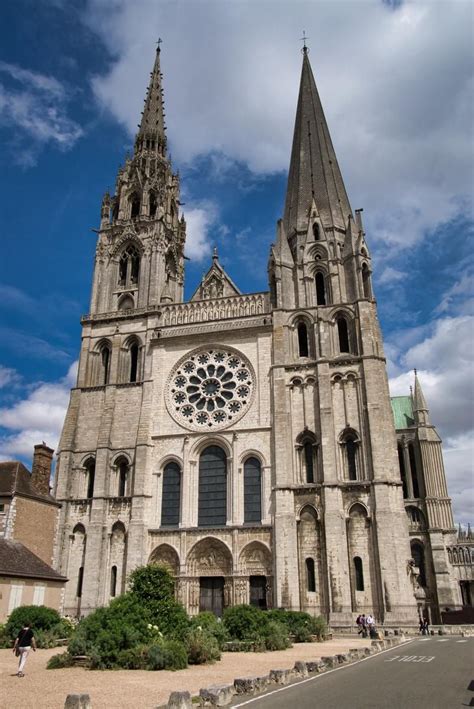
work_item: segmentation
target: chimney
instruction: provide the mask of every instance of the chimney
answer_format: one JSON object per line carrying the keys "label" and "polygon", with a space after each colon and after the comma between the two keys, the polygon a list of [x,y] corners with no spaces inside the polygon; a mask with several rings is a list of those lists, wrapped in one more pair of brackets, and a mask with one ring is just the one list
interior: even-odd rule
{"label": "chimney", "polygon": [[51,467],[54,450],[50,448],[43,442],[43,443],[34,446],[34,453],[32,467],[31,482],[36,491],[43,495],[49,495],[50,491],[50,487],[49,483],[51,474]]}

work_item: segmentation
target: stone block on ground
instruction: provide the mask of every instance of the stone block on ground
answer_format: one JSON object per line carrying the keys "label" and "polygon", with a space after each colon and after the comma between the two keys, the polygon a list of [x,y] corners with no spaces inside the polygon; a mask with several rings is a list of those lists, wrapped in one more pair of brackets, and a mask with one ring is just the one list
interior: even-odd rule
{"label": "stone block on ground", "polygon": [[71,694],[67,695],[65,702],[64,709],[92,709],[92,706],[89,694],[83,693],[85,694]]}
{"label": "stone block on ground", "polygon": [[261,691],[266,688],[269,681],[269,676],[267,675],[265,676],[256,677],[236,678],[234,681],[234,688],[237,694],[252,694]]}
{"label": "stone block on ground", "polygon": [[270,671],[270,680],[277,684],[284,685],[288,684],[293,677],[294,673],[292,669],[274,669]]}
{"label": "stone block on ground", "polygon": [[307,663],[304,661],[296,661],[294,665],[294,672],[300,676],[304,677],[308,677],[308,672]]}
{"label": "stone block on ground", "polygon": [[310,661],[306,661],[306,665],[308,673],[318,673],[324,671],[325,667],[325,663],[322,660],[318,659],[319,660]]}
{"label": "stone block on ground", "polygon": [[323,655],[322,660],[328,668],[333,668],[337,666],[338,664],[337,656],[333,655],[335,656],[324,656]]}
{"label": "stone block on ground", "polygon": [[190,692],[186,691],[173,691],[170,695],[167,705],[168,709],[193,709]]}
{"label": "stone block on ground", "polygon": [[201,689],[199,694],[202,699],[207,705],[221,707],[226,706],[231,702],[233,697],[235,694],[235,689],[233,684],[224,684],[220,685],[213,685],[209,687]]}
{"label": "stone block on ground", "polygon": [[349,654],[345,653],[340,653],[336,655],[339,664],[344,664],[348,662],[349,662],[350,658]]}

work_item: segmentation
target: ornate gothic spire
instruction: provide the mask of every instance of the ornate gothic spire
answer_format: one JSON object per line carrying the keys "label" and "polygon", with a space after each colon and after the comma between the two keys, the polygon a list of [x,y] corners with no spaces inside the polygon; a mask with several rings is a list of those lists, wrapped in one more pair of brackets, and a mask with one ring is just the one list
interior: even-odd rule
{"label": "ornate gothic spire", "polygon": [[287,189],[284,219],[285,230],[289,239],[296,232],[307,231],[309,214],[313,198],[325,229],[335,228],[345,231],[348,217],[352,212],[342,178],[308,57],[308,49],[303,47],[303,61]]}
{"label": "ornate gothic spire", "polygon": [[413,400],[413,410],[418,424],[426,425],[430,425],[429,411],[417,374],[417,369],[414,370],[415,378]]}
{"label": "ornate gothic spire", "polygon": [[162,81],[162,75],[160,69],[160,41],[157,47],[154,66],[150,76],[150,80],[145,100],[145,105],[135,143],[135,152],[137,153],[145,150],[156,151],[164,157],[166,153],[166,137],[165,132]]}

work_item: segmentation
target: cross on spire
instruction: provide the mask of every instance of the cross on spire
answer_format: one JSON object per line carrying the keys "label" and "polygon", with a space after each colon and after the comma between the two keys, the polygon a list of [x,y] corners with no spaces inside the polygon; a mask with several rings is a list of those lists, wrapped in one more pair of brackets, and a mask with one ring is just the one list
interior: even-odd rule
{"label": "cross on spire", "polygon": [[308,49],[306,44],[306,40],[309,39],[306,35],[305,31],[303,29],[303,37],[299,40],[303,42],[303,47],[302,49],[303,53],[307,53]]}

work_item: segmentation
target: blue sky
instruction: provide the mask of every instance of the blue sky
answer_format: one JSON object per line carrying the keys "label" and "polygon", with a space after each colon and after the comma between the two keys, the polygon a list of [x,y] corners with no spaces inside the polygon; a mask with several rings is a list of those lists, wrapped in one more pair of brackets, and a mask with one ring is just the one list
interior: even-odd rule
{"label": "blue sky", "polygon": [[242,291],[265,290],[267,254],[283,204],[301,62],[299,38],[306,29],[313,69],[353,208],[363,207],[367,239],[374,261],[374,284],[384,333],[392,394],[408,394],[412,368],[417,366],[433,418],[445,442],[445,461],[457,519],[466,523],[472,516],[473,405],[472,358],[474,339],[472,321],[473,67],[472,4],[466,0],[385,2],[381,0],[282,1],[204,0],[8,0],[1,5],[0,116],[2,208],[0,214],[3,254],[0,265],[0,457],[30,459],[32,445],[42,439],[55,447],[67,403],[80,341],[80,315],[87,312],[100,203],[105,188],[113,188],[117,169],[132,145],[158,36],[163,37],[162,61],[170,152],[181,175],[183,208],[188,224],[186,295],[191,295],[208,263],[212,246],[218,246],[222,262]]}

